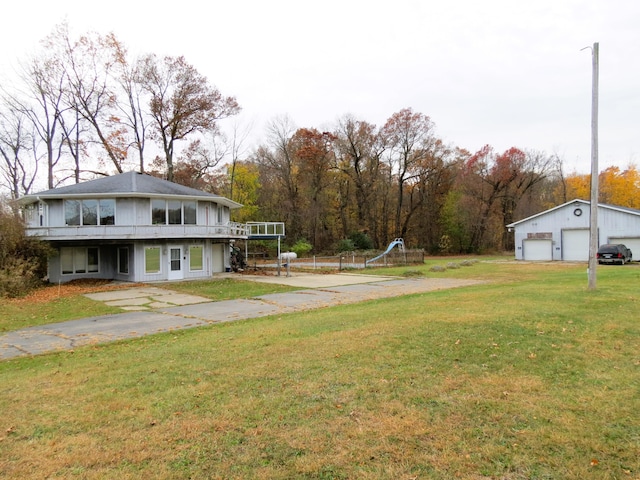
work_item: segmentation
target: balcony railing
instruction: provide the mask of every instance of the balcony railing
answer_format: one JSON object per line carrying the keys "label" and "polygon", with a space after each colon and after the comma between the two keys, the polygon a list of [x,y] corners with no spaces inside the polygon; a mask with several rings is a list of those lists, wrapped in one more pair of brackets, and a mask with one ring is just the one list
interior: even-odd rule
{"label": "balcony railing", "polygon": [[250,230],[246,224],[230,222],[224,225],[142,225],[127,226],[123,225],[89,226],[34,227],[26,228],[27,235],[39,237],[46,240],[70,240],[89,239],[93,240],[102,239],[107,240],[130,239],[191,238],[233,238],[238,239],[247,238]]}
{"label": "balcony railing", "polygon": [[183,238],[231,238],[235,239],[284,237],[285,228],[283,222],[253,222],[245,224],[230,222],[223,225],[138,225],[131,226],[121,225],[91,226],[30,227],[26,229],[27,235],[40,237],[45,240],[94,240],[101,239],[101,240]]}
{"label": "balcony railing", "polygon": [[285,226],[284,222],[248,222],[246,225],[248,229],[248,235],[253,238],[262,238],[285,237]]}

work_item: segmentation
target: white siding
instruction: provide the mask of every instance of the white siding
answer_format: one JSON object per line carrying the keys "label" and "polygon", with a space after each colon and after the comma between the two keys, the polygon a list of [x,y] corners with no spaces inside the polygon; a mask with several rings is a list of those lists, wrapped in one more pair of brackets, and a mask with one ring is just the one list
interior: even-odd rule
{"label": "white siding", "polygon": [[146,198],[134,198],[135,206],[134,204],[135,214],[135,221],[132,225],[151,225],[151,211],[150,200]]}
{"label": "white siding", "polygon": [[[579,201],[574,201],[517,223],[513,227],[515,234],[515,243],[516,247],[515,258],[519,260],[525,259],[524,242],[529,239],[551,238],[552,242],[553,260],[577,260],[584,261],[588,260],[588,245],[585,249],[578,245],[579,240],[570,233],[563,236],[563,232],[582,230],[588,231],[590,220],[590,203]],[[607,207],[600,206],[598,210],[599,242],[604,243],[610,238],[640,238],[640,215]],[[568,240],[570,245],[563,245]],[[582,254],[577,251],[585,250]],[[640,259],[640,250],[637,257]]]}
{"label": "white siding", "polygon": [[65,226],[65,220],[64,207],[63,200],[47,200],[48,222],[45,219],[45,226]]}
{"label": "white siding", "polygon": [[209,202],[198,201],[197,206],[197,225],[207,225],[211,224],[211,218],[210,207],[211,203]]}
{"label": "white siding", "polygon": [[118,198],[116,201],[116,213],[115,217],[116,221],[116,225],[135,225],[135,205],[134,207],[135,200],[131,198],[127,199],[122,199]]}

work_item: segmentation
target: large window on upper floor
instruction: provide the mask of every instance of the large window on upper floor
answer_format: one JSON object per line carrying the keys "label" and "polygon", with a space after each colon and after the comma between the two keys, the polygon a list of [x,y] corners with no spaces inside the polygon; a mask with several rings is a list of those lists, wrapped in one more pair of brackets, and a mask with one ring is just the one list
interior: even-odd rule
{"label": "large window on upper floor", "polygon": [[115,224],[115,199],[84,199],[82,200],[64,200],[65,220],[65,224],[71,226],[84,226],[111,225]]}
{"label": "large window on upper floor", "polygon": [[161,199],[152,199],[151,204],[151,210],[152,224],[159,225],[179,225],[183,224],[188,225],[196,225],[196,201],[167,200]]}

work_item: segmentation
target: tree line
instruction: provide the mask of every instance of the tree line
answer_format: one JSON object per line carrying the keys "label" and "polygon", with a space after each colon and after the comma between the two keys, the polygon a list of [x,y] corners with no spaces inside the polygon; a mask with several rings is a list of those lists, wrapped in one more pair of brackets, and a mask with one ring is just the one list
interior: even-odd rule
{"label": "tree line", "polygon": [[[12,199],[31,192],[37,178],[46,177],[48,188],[133,169],[196,188],[224,195],[244,205],[235,215],[235,221],[285,221],[289,244],[304,239],[317,254],[343,248],[382,248],[395,238],[402,237],[407,245],[434,253],[458,253],[513,250],[513,238],[504,225],[575,198],[589,199],[589,176],[564,173],[562,159],[557,155],[512,147],[501,153],[487,145],[475,153],[447,144],[437,136],[434,122],[428,115],[406,108],[392,114],[381,127],[349,114],[341,117],[328,129],[298,128],[287,115],[273,119],[266,128],[265,140],[248,152],[243,145],[247,135],[236,127],[224,134],[219,123],[241,111],[235,97],[224,96],[184,58],[147,54],[131,60],[124,45],[113,35],[89,33],[74,38],[63,23],[44,39],[41,53],[21,63],[19,82],[11,88],[3,87],[0,108],[0,153],[2,185]],[[601,201],[640,209],[638,173],[633,165],[624,170],[614,167],[601,172]]]}

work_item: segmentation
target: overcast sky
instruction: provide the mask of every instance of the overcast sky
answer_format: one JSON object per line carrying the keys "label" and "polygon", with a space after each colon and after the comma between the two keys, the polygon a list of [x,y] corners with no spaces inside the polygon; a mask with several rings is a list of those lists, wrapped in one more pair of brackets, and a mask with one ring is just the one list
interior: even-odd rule
{"label": "overcast sky", "polygon": [[368,0],[211,0],[200,2],[113,0],[107,2],[22,0],[5,7],[0,32],[0,66],[6,75],[21,56],[39,50],[38,42],[52,30],[54,25],[67,20],[73,35],[89,31],[114,32],[133,54],[183,55],[225,95],[235,96],[243,109],[241,123],[252,123],[255,142],[263,138],[265,124],[277,116],[288,114],[298,127],[329,128],[346,113],[380,126],[394,113],[406,107],[429,116],[436,126],[436,134],[447,143],[475,152],[488,143],[501,152],[512,146],[561,155],[569,171],[589,172],[591,157],[591,113],[592,57],[589,47],[600,42],[599,146],[600,169],[613,165],[623,168],[640,160],[640,2],[636,0],[540,0],[525,2],[510,0],[396,0],[390,1]]}

